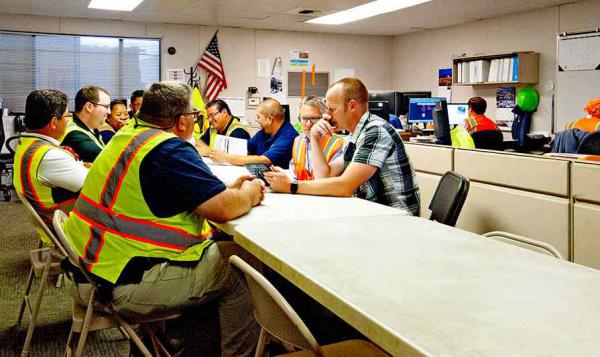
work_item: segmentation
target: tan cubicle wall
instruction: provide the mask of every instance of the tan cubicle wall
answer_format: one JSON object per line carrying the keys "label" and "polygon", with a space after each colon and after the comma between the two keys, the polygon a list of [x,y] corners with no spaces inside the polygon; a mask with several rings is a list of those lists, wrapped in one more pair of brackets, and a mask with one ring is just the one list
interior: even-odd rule
{"label": "tan cubicle wall", "polygon": [[552,244],[567,258],[578,263],[600,269],[600,163],[591,163],[523,154],[507,153],[482,150],[472,150],[413,143],[406,143],[407,151],[417,174],[422,200],[422,217],[429,217],[428,205],[442,174],[450,167],[471,180],[471,188],[456,227],[479,233],[501,230],[537,239]]}

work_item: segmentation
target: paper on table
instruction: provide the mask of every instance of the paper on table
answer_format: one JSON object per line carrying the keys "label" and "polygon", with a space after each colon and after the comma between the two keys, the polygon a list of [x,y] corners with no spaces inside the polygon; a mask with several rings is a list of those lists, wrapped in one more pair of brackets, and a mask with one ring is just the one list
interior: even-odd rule
{"label": "paper on table", "polygon": [[238,138],[224,136],[222,135],[217,135],[216,137],[215,144],[214,148],[218,150],[225,151],[225,152],[237,155],[247,155],[247,140]]}

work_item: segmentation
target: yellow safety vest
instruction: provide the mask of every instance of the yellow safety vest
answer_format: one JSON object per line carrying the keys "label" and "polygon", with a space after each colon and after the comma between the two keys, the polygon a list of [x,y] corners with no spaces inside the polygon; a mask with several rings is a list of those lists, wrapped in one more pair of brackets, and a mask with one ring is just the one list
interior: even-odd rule
{"label": "yellow safety vest", "polygon": [[[15,190],[25,197],[35,210],[43,221],[51,228],[54,210],[59,209],[65,211],[69,211],[78,194],[59,187],[53,188],[45,184],[38,179],[37,174],[39,166],[43,158],[48,151],[54,148],[63,149],[47,141],[35,137],[21,136],[15,150],[13,183]],[[40,238],[47,244],[52,244],[49,238],[40,230]]]}
{"label": "yellow safety vest", "polygon": [[[249,134],[248,130],[246,129],[244,125],[239,122],[238,119],[232,117],[231,121],[227,130],[225,134],[225,136],[231,136],[234,130],[238,129],[242,129],[243,130],[247,133]],[[217,130],[216,130],[211,127],[209,129],[209,133],[210,137],[209,146],[210,148],[214,148],[216,140],[217,132]]]}
{"label": "yellow safety vest", "polygon": [[[307,141],[305,135],[301,135],[295,138],[292,150],[292,158],[297,180],[313,180],[314,176],[312,171],[308,171],[307,167]],[[333,136],[326,136],[321,138],[320,143],[320,147],[324,154],[326,160],[328,163],[343,146],[343,139]]]}
{"label": "yellow safety vest", "polygon": [[61,143],[63,141],[66,136],[70,133],[74,131],[78,131],[83,133],[89,137],[99,148],[103,149],[105,145],[98,139],[93,134],[93,133],[88,130],[84,129],[79,126],[73,121],[71,120],[68,124],[64,135],[61,139]]}
{"label": "yellow safety vest", "polygon": [[[68,219],[64,224],[65,233],[79,255],[88,271],[110,282],[115,283],[128,262],[135,257],[162,258],[174,261],[196,261],[201,259],[204,250],[211,244],[212,229],[205,218],[194,212],[183,212],[171,217],[161,218],[154,215],[144,200],[140,180],[140,167],[146,155],[154,148],[165,141],[177,137],[173,134],[153,127],[128,125],[123,128],[111,140],[111,144],[98,156],[89,172],[79,197]],[[138,124],[145,123],[137,119]]]}

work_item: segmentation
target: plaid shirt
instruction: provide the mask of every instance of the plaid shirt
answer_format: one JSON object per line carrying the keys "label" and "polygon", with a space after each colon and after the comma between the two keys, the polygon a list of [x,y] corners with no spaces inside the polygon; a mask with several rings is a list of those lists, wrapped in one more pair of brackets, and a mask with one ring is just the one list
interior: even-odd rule
{"label": "plaid shirt", "polygon": [[418,216],[420,212],[420,195],[415,173],[406,153],[400,137],[389,123],[367,111],[361,118],[354,132],[351,137],[344,153],[344,163],[346,167],[352,162],[366,164],[377,168],[375,174],[355,191],[355,196],[389,206],[407,210],[414,216]]}

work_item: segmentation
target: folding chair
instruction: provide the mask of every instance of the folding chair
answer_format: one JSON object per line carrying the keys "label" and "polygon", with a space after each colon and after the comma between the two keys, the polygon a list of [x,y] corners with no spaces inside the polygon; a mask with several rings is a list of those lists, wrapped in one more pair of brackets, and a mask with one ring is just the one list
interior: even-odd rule
{"label": "folding chair", "polygon": [[438,185],[430,203],[429,208],[431,212],[430,220],[436,221],[440,223],[454,227],[461,211],[469,190],[470,183],[467,178],[452,171],[447,171],[442,177]]}
{"label": "folding chair", "polygon": [[550,255],[556,258],[561,260],[565,260],[562,256],[558,250],[548,243],[507,232],[499,231],[494,231],[483,234],[483,236],[507,243],[515,245],[544,254]]}
{"label": "folding chair", "polygon": [[[31,265],[22,302],[20,308],[16,324],[19,325],[22,321],[26,307],[30,318],[30,321],[22,351],[20,356],[28,356],[31,342],[36,324],[42,301],[44,292],[50,276],[59,275],[59,283],[62,272],[60,265],[60,261],[66,256],[66,252],[56,245],[56,238],[47,225],[43,222],[41,218],[25,197],[24,198],[20,192],[16,192],[19,198],[29,212],[36,227],[47,236],[54,243],[54,247],[45,247],[40,238],[38,247],[30,251],[30,259]],[[30,298],[31,290],[34,276],[40,279],[40,285],[32,301]]]}
{"label": "folding chair", "polygon": [[[95,298],[99,293],[98,287],[94,279],[83,266],[78,256],[67,239],[62,226],[67,217],[64,212],[57,209],[54,213],[53,224],[59,243],[65,251],[69,261],[88,282],[84,284],[74,283],[80,288],[88,289],[89,294],[85,293],[80,295],[89,295],[84,307],[74,300],[73,305],[73,324],[67,342],[65,354],[72,355],[73,334],[80,333],[75,353],[76,357],[82,356],[89,331],[99,330],[117,327],[126,338],[132,340],[141,353],[145,356],[161,355],[170,356],[169,352],[156,336],[148,324],[162,321],[179,317],[180,313],[162,312],[128,318],[129,322],[117,312],[112,302],[102,302]],[[140,325],[149,336],[152,342],[153,354],[149,351],[131,325]]]}
{"label": "folding chair", "polygon": [[[289,352],[286,356],[373,356],[389,356],[373,344],[362,340],[349,340],[328,345],[320,346],[302,320],[279,292],[273,286],[270,282],[243,260],[237,256],[233,255],[229,259],[232,265],[242,272],[249,288],[253,301],[255,310],[254,315],[261,327],[260,335],[255,357],[263,357],[265,353],[265,347],[268,340],[273,339],[281,343]],[[294,347],[300,348],[302,351],[295,351]]]}

